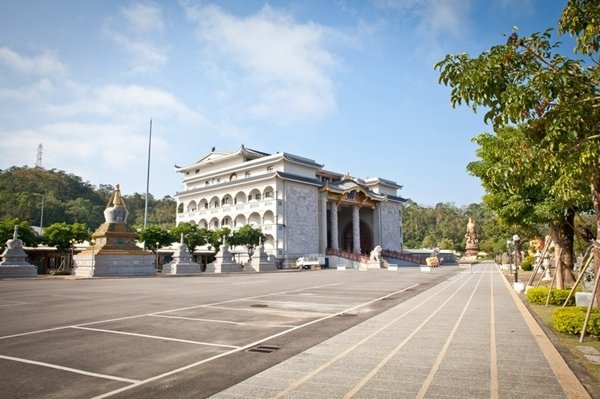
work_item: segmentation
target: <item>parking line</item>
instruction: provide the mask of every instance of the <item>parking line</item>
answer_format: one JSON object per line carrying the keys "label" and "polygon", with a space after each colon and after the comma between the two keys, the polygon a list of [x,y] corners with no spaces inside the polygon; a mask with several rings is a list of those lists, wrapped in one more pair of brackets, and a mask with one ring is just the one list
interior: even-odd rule
{"label": "parking line", "polygon": [[240,349],[240,346],[226,345],[195,341],[187,340],[165,337],[149,335],[145,334],[133,333],[115,330],[101,329],[93,328],[78,326],[74,326],[71,328],[77,329],[109,333],[140,337],[161,340],[170,341],[200,345],[221,347],[225,348],[234,349]]}
{"label": "parking line", "polygon": [[[339,315],[356,309],[382,299],[418,286],[420,284],[414,284],[371,301],[364,303],[334,314],[331,314],[319,319],[313,320],[285,331],[280,332],[253,342],[246,345],[238,349],[225,352],[189,365],[184,366],[179,368],[147,379],[126,387],[125,387],[103,394],[90,399],[103,399],[128,390],[145,384],[180,372],[228,355],[244,350],[248,349],[254,346],[286,334],[290,332],[307,326]],[[229,303],[233,301],[225,301]]]}
{"label": "parking line", "polygon": [[130,383],[138,383],[141,381],[136,380],[113,376],[109,375],[90,372],[78,369],[71,368],[49,363],[36,361],[8,356],[0,355],[0,359],[3,359],[23,363],[41,366],[84,375],[89,376],[106,379],[123,382]]}
{"label": "parking line", "polygon": [[237,322],[225,320],[210,319],[202,318],[197,318],[178,316],[156,315],[149,315],[152,317],[168,318],[173,319],[178,319],[194,321],[199,321],[215,323],[221,323],[246,326],[265,326],[272,327],[289,328],[296,327],[293,325],[268,324],[262,323],[253,323]]}

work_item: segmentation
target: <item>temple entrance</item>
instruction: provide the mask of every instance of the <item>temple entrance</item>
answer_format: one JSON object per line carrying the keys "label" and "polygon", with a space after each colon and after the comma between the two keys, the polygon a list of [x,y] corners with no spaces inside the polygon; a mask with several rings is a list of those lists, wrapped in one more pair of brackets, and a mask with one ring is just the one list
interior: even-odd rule
{"label": "temple entrance", "polygon": [[[365,254],[369,254],[373,247],[373,236],[372,231],[370,227],[366,222],[360,221],[359,225],[360,231],[360,237],[361,253]],[[351,222],[343,229],[342,240],[342,250],[350,252],[354,252],[353,243],[353,227]]]}

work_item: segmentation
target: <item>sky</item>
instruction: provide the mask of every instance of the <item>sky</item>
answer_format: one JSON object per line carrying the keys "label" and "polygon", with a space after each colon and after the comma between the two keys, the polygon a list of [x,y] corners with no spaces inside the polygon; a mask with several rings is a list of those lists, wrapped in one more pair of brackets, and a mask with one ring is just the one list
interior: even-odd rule
{"label": "sky", "polygon": [[268,153],[287,152],[315,160],[327,170],[362,178],[381,177],[404,186],[397,194],[427,207],[442,202],[461,206],[480,202],[483,192],[479,180],[466,172],[466,164],[477,159],[471,138],[492,128],[483,124],[483,116],[465,108],[451,108],[448,88],[438,83],[439,73],[432,67],[448,54],[466,52],[474,57],[496,44],[504,43],[515,25],[522,36],[556,26],[566,0],[339,0],[271,1],[238,0],[218,1],[184,0],[179,1],[1,0],[0,5],[0,169],[37,164],[38,146],[42,144],[41,167],[69,172],[94,185],[120,183],[123,194],[146,193],[150,123],[152,119],[149,191],[156,199],[182,191],[182,177],[173,167],[193,164],[212,150],[237,151],[242,146]]}

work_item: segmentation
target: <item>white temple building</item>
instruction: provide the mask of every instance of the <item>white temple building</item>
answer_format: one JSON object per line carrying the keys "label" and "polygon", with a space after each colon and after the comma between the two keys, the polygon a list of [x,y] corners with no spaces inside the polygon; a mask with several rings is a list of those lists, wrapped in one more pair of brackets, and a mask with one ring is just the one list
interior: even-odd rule
{"label": "white temple building", "polygon": [[260,228],[267,238],[264,247],[264,251],[285,267],[302,255],[344,251],[367,255],[377,244],[385,250],[402,251],[403,242],[401,205],[405,200],[396,193],[402,187],[393,181],[380,178],[368,178],[364,180],[322,169],[324,165],[307,158],[287,153],[270,154],[242,147],[237,152],[228,152],[213,150],[193,164],[175,169],[183,175],[183,190],[174,195],[177,202],[177,224],[187,222],[211,229],[218,229],[226,226],[234,230],[248,224]]}

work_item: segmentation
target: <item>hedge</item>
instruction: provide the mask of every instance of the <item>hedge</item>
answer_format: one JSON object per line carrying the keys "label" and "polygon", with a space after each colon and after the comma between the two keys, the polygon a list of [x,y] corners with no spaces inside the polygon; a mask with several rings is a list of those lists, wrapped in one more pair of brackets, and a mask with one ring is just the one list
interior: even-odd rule
{"label": "hedge", "polygon": [[[527,298],[530,303],[537,304],[541,304],[545,306],[548,295],[549,287],[534,287],[527,290]],[[560,290],[556,289],[553,289],[550,296],[549,304],[560,306],[563,305],[570,291],[569,289],[564,289]],[[573,294],[566,305],[570,306],[575,305],[575,299]]]}
{"label": "hedge", "polygon": [[[581,334],[581,329],[584,323],[587,307],[577,306],[579,307],[559,308],[555,310],[551,317],[553,329],[558,332],[569,334]],[[596,337],[600,337],[600,313],[597,308],[592,308],[586,331],[590,335]]]}

